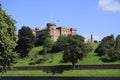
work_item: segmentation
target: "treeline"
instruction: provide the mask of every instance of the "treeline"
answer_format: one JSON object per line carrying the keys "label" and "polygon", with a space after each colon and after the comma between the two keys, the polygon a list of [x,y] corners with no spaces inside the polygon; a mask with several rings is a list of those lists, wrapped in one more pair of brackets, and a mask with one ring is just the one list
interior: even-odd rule
{"label": "treeline", "polygon": [[106,59],[108,61],[113,61],[120,60],[120,35],[117,36],[115,40],[114,37],[114,35],[109,35],[111,36],[107,36],[102,39],[100,44],[99,45],[96,49],[95,51],[96,55],[101,56],[105,57],[103,59],[104,61]]}

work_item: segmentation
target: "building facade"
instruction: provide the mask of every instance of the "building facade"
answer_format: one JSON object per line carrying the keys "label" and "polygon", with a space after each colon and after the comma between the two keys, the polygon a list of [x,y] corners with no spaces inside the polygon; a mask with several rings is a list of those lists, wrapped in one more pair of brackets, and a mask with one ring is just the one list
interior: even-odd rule
{"label": "building facade", "polygon": [[[50,36],[51,36],[51,40],[56,41],[58,41],[56,40],[60,37],[58,36],[64,35],[62,36],[67,36],[68,34],[75,35],[77,30],[73,28],[67,28],[61,27],[57,27],[55,23],[48,23],[47,26],[47,30]],[[33,29],[32,31],[35,36],[38,36],[40,34],[41,30],[40,31],[37,27],[34,31]]]}

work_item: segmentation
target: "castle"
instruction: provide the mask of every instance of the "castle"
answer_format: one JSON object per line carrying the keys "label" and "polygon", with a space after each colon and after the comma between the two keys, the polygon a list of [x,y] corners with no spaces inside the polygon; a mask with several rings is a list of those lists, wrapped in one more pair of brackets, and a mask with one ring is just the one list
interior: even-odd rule
{"label": "castle", "polygon": [[[58,36],[64,35],[62,36],[67,36],[68,34],[75,35],[77,30],[73,28],[67,28],[61,27],[57,27],[55,23],[48,23],[47,26],[47,30],[50,36],[51,36],[51,40],[56,41],[58,41],[56,40],[60,37]],[[35,36],[39,36],[39,35],[41,31],[41,30],[38,29],[40,28],[36,28],[33,30],[32,31]]]}

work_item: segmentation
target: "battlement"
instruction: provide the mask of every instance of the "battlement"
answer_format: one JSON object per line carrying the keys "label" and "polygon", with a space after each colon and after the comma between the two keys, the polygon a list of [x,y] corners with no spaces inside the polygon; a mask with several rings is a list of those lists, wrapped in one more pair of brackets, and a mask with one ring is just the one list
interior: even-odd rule
{"label": "battlement", "polygon": [[[58,37],[62,35],[66,36],[70,34],[73,35],[75,35],[77,30],[74,28],[69,28],[61,27],[57,27],[55,23],[49,23],[45,26],[47,26],[47,30],[51,37],[51,40],[56,41],[58,40],[56,39],[60,38]],[[34,35],[37,36],[40,34],[40,30],[36,29],[34,30],[32,30]]]}

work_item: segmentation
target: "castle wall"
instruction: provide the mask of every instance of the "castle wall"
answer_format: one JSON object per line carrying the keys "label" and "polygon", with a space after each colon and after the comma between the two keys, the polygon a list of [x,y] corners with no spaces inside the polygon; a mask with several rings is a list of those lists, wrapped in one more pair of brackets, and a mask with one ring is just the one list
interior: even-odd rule
{"label": "castle wall", "polygon": [[[51,37],[51,40],[56,41],[58,40],[56,39],[60,38],[58,37],[62,35],[67,36],[68,34],[75,35],[77,30],[72,28],[68,28],[58,27],[57,29],[56,24],[52,23],[48,23],[47,26],[48,31]],[[39,35],[40,31],[36,32],[38,31],[33,30],[33,34],[37,36]]]}
{"label": "castle wall", "polygon": [[58,29],[56,29],[55,32],[54,36],[54,40],[52,41],[57,41],[58,37],[59,39],[60,34],[60,30]]}

